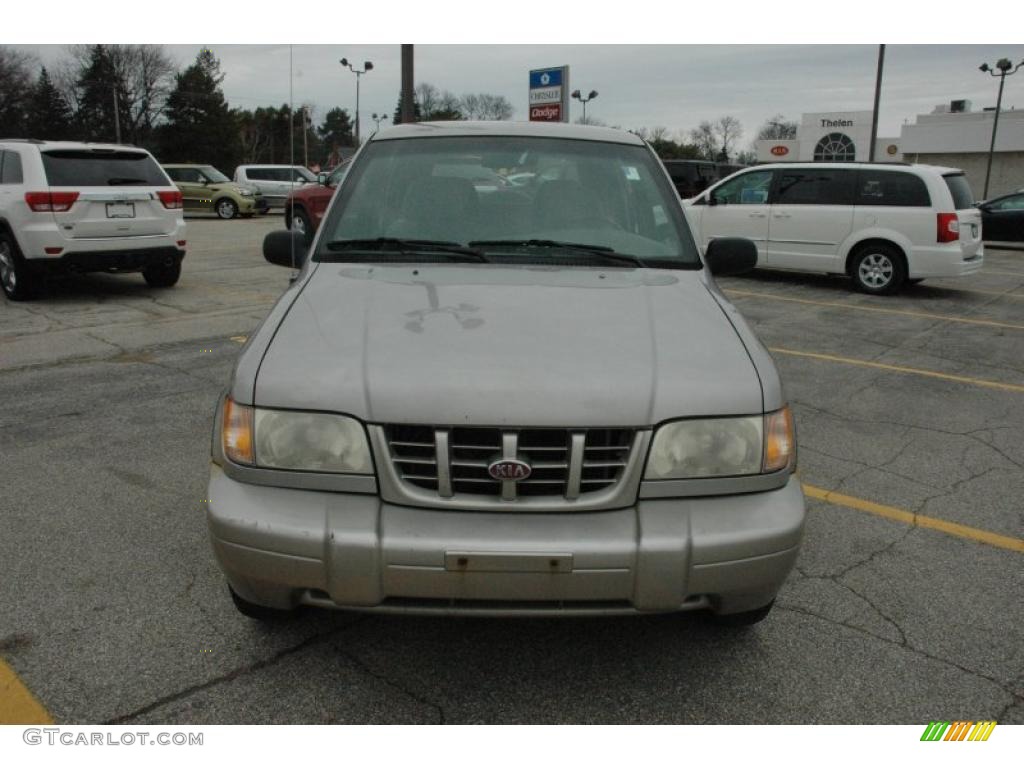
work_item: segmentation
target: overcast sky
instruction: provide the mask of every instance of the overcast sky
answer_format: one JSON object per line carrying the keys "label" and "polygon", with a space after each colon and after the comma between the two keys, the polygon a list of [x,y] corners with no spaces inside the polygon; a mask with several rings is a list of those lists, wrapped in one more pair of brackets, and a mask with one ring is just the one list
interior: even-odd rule
{"label": "overcast sky", "polygon": [[[601,94],[588,106],[588,115],[625,128],[664,126],[679,135],[704,120],[727,114],[739,117],[745,131],[740,146],[747,147],[764,120],[777,113],[796,120],[804,112],[872,109],[877,45],[416,45],[415,82],[427,81],[456,93],[485,92],[505,95],[513,104],[517,121],[527,118],[527,70],[569,64],[572,87]],[[880,136],[898,136],[901,124],[952,99],[969,98],[976,109],[994,105],[998,81],[978,71],[979,64],[1007,56],[1015,62],[1024,59],[1024,45],[887,45],[879,130]],[[372,125],[369,116],[374,112],[394,113],[400,85],[399,45],[294,45],[294,101],[315,104],[317,118],[335,104],[355,111],[355,76],[337,63],[342,56],[360,62],[371,60],[375,69],[361,78],[361,111],[364,134]],[[289,46],[283,45],[210,44],[225,71],[224,92],[233,106],[250,108],[289,101]],[[1024,72],[1007,80],[1003,107],[1024,106]],[[49,63],[63,57],[62,45],[19,45]],[[193,60],[201,45],[170,45],[165,48],[183,67]],[[573,120],[581,113],[574,103]]]}

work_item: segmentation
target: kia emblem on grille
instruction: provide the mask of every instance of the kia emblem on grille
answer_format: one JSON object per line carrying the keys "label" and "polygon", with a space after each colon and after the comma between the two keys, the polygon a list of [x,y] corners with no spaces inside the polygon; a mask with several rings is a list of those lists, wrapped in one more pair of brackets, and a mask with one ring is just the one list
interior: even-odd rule
{"label": "kia emblem on grille", "polygon": [[502,459],[492,462],[488,467],[488,474],[494,479],[500,481],[517,481],[524,480],[530,477],[532,470],[529,464],[515,459]]}

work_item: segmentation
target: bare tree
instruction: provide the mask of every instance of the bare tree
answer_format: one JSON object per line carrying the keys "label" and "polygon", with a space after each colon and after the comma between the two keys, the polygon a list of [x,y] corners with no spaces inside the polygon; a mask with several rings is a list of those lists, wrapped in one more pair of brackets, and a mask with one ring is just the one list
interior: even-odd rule
{"label": "bare tree", "polygon": [[780,113],[766,120],[759,130],[757,136],[757,140],[784,140],[793,139],[796,137],[798,125],[795,121],[789,121]]}
{"label": "bare tree", "polygon": [[464,119],[477,120],[506,120],[510,119],[514,111],[512,106],[506,97],[499,95],[481,93],[477,94],[465,94],[460,101],[460,111]]}
{"label": "bare tree", "polygon": [[668,128],[664,126],[656,126],[650,129],[650,133],[646,140],[652,144],[657,142],[659,143],[670,139],[670,132]]}
{"label": "bare tree", "polygon": [[700,123],[697,128],[691,130],[689,133],[691,143],[696,146],[701,157],[705,159],[711,160],[715,159],[717,152],[717,140],[713,124],[709,121],[704,120]]}
{"label": "bare tree", "polygon": [[719,118],[713,125],[713,130],[718,142],[720,149],[719,157],[727,163],[733,146],[742,136],[743,132],[742,126],[739,120],[735,117],[726,115]]}
{"label": "bare tree", "polygon": [[439,89],[431,83],[425,82],[420,82],[414,89],[415,98],[419,105],[422,113],[425,119],[430,119],[427,116],[431,115],[438,111],[439,101],[441,97]]}

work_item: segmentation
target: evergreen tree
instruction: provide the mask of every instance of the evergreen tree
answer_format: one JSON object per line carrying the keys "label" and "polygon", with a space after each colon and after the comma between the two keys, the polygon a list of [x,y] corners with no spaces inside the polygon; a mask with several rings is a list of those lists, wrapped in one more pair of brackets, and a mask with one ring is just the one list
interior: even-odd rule
{"label": "evergreen tree", "polygon": [[[402,95],[400,91],[397,105],[393,117],[392,123],[396,125],[402,123]],[[414,118],[413,122],[421,122],[423,118],[419,101],[414,93],[413,103],[414,107]]]}
{"label": "evergreen tree", "polygon": [[54,85],[45,67],[43,67],[28,101],[27,110],[27,133],[30,137],[51,140],[65,140],[73,138],[71,109],[63,96]]}
{"label": "evergreen tree", "polygon": [[327,112],[322,123],[316,130],[322,144],[329,150],[335,147],[354,146],[353,124],[347,110],[339,107],[335,107]]}
{"label": "evergreen tree", "polygon": [[195,63],[176,76],[174,88],[168,97],[166,110],[167,122],[159,128],[160,159],[165,162],[194,162],[211,164],[229,175],[242,157],[241,137],[235,113],[230,110],[220,85],[224,76],[220,71],[220,63],[209,50],[203,50],[198,54]]}
{"label": "evergreen tree", "polygon": [[[88,61],[78,80],[80,92],[78,110],[75,116],[79,136],[86,141],[112,142],[116,140],[118,124],[122,129],[131,122],[126,88],[105,46],[98,44],[90,47]],[[118,106],[117,117],[115,121],[115,93]]]}

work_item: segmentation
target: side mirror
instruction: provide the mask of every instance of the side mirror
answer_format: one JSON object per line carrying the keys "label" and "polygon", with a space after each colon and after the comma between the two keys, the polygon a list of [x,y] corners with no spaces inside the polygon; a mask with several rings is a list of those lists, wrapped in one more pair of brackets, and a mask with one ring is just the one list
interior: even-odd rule
{"label": "side mirror", "polygon": [[711,240],[707,247],[705,255],[705,263],[713,275],[721,276],[736,275],[751,271],[756,267],[758,256],[757,247],[753,241],[746,238],[723,237]]}
{"label": "side mirror", "polygon": [[209,178],[203,177],[202,177],[200,181],[200,183],[204,186],[208,186],[211,182]]}
{"label": "side mirror", "polygon": [[268,233],[265,238],[263,244],[263,256],[270,263],[281,266],[298,268],[302,267],[307,257],[308,245],[303,234],[292,230],[279,230]]}
{"label": "side mirror", "polygon": [[317,175],[317,182],[322,186],[328,186],[328,180],[329,174],[325,172],[319,172]]}

